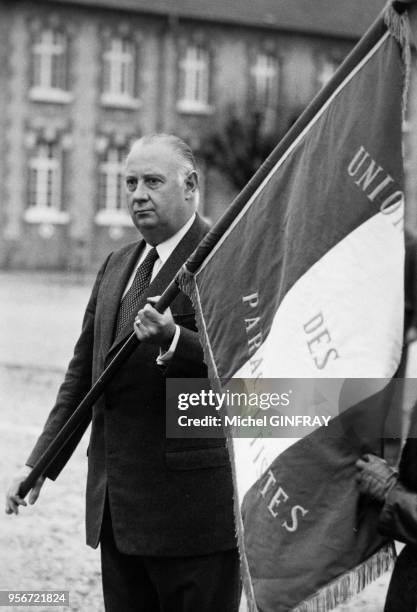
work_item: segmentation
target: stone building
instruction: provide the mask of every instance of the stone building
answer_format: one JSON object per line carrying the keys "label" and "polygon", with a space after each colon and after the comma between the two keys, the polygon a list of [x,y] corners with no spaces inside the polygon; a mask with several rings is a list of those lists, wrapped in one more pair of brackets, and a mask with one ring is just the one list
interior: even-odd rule
{"label": "stone building", "polygon": [[[198,153],[205,134],[223,122],[226,109],[233,107],[241,114],[256,106],[262,109],[270,129],[287,120],[309,102],[385,4],[384,0],[314,0],[263,0],[205,1],[191,0],[0,0],[0,267],[93,270],[107,253],[137,237],[126,211],[122,176],[124,157],[131,141],[145,133],[157,131],[174,132],[186,139]],[[215,168],[203,168],[201,210],[205,216],[216,220],[234,195],[234,189]]]}

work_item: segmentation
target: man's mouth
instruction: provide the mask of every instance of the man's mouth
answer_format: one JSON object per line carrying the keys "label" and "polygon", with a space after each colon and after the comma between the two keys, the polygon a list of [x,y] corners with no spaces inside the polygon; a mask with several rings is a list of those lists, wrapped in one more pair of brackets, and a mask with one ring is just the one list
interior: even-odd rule
{"label": "man's mouth", "polygon": [[153,212],[153,209],[142,209],[138,210],[135,210],[133,211],[135,215],[140,215],[149,213]]}

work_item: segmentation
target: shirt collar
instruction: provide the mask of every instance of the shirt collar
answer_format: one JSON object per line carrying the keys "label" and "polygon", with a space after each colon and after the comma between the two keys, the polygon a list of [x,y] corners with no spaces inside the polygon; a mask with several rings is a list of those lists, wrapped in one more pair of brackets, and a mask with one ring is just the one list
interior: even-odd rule
{"label": "shirt collar", "polygon": [[[178,232],[165,241],[159,244],[155,247],[162,264],[164,264],[170,256],[173,251],[191,227],[196,217],[196,213],[194,213],[190,218],[183,226]],[[147,243],[145,253],[152,248]]]}

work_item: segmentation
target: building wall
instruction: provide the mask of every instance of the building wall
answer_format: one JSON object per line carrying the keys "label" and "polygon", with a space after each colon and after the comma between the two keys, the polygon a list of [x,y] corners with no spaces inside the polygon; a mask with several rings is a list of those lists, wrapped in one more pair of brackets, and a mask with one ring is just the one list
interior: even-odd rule
{"label": "building wall", "polygon": [[[9,35],[11,31],[11,20],[9,6],[7,5],[2,8],[2,13],[0,21],[0,117],[0,227],[5,231],[7,227],[8,220],[8,212],[3,204],[5,203],[7,196],[6,186],[4,180],[6,173],[6,161],[8,153],[8,149],[5,134],[7,123],[6,109],[9,103],[8,99],[9,65],[9,55],[8,50],[10,47]],[[2,248],[3,240],[0,240],[0,259],[3,259]]]}
{"label": "building wall", "polygon": [[[120,213],[121,221],[108,224],[100,221],[99,169],[108,146],[127,150],[133,140],[143,134],[156,131],[174,132],[186,139],[198,153],[205,135],[220,127],[230,107],[244,115],[251,107],[251,62],[258,49],[264,49],[279,58],[278,100],[273,120],[287,123],[308,103],[319,87],[319,70],[326,58],[338,63],[353,45],[352,41],[298,35],[255,28],[245,28],[94,9],[61,7],[30,1],[13,4],[0,1],[0,60],[3,68],[0,73],[0,146],[1,150],[0,171],[0,266],[7,268],[36,268],[90,270],[97,268],[107,253],[137,238],[137,232]],[[68,36],[68,95],[66,101],[50,102],[35,100],[30,96],[31,50],[34,36],[45,24],[62,29]],[[41,138],[60,143],[64,168],[61,190],[63,215],[57,220],[36,221],[28,215],[29,179],[29,162],[38,142]],[[101,96],[103,80],[102,57],[107,41],[112,35],[125,36],[134,42],[138,59],[135,77],[137,100],[130,109],[104,103]],[[179,74],[178,66],[182,51],[190,40],[205,47],[211,58],[209,107],[199,112],[186,112],[178,107]],[[237,192],[215,168],[207,168],[201,213],[215,221]]]}

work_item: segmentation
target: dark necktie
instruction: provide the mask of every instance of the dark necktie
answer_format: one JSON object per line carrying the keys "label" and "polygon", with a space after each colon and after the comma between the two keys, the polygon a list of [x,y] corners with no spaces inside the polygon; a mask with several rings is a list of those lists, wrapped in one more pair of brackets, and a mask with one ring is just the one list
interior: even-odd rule
{"label": "dark necktie", "polygon": [[155,262],[158,258],[158,254],[156,249],[152,248],[138,268],[131,286],[121,302],[118,313],[115,334],[116,338],[120,331],[124,327],[138,307],[139,298],[145,289],[149,286],[152,274],[153,267]]}

